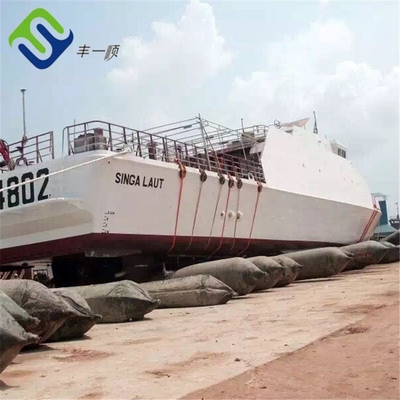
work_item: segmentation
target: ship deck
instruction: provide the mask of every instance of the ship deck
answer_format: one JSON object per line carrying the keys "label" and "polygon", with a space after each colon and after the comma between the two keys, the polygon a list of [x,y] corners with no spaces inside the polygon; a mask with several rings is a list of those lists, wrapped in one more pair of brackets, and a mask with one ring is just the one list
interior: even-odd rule
{"label": "ship deck", "polygon": [[[344,365],[340,364],[342,377],[324,376],[326,387],[343,388],[343,380],[355,378],[359,372],[354,364],[359,353],[363,353],[366,378],[378,369],[382,375],[375,375],[367,388],[363,387],[364,398],[395,398],[389,394],[397,393],[398,383],[398,364],[387,362],[398,355],[399,262],[393,264],[370,266],[363,270],[350,272],[326,279],[299,282],[286,287],[253,294],[233,300],[222,306],[195,308],[154,310],[144,321],[95,326],[84,340],[42,345],[39,350],[21,353],[2,375],[4,398],[64,399],[69,398],[92,399],[171,399],[186,396],[190,398],[232,398],[232,394],[262,398],[276,398],[279,394],[255,386],[259,381],[254,368],[269,363],[264,367],[275,368],[271,361],[299,354],[298,350],[324,337],[339,338],[348,333],[363,334],[364,318],[372,310],[386,318],[384,328],[378,329],[383,335],[387,331],[390,342],[376,349],[386,361],[369,360],[377,343],[360,340],[360,336],[354,335],[353,344],[344,350],[345,344],[335,342],[343,351]],[[189,394],[242,374],[247,373],[204,393]],[[284,387],[290,386],[293,372],[280,374],[280,382],[287,382]],[[351,386],[344,398],[360,398],[361,392],[351,393]],[[310,398],[310,394],[299,389],[299,397]],[[322,340],[311,352],[328,345]],[[311,375],[304,382],[305,387],[315,381]],[[320,358],[321,365],[330,368],[327,359]],[[385,310],[391,310],[392,320],[387,320]],[[256,388],[259,392],[248,392],[246,388]],[[331,398],[339,398],[338,393],[334,392]],[[386,388],[386,396],[378,388]],[[356,323],[345,331],[336,332]],[[363,351],[363,345],[372,351]],[[318,366],[318,358],[312,360]]]}

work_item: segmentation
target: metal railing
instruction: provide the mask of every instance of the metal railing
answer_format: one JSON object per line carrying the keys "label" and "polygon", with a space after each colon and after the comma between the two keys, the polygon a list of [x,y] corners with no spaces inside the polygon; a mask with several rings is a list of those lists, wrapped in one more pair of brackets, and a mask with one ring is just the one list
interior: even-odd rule
{"label": "metal railing", "polygon": [[9,144],[8,147],[9,154],[15,166],[28,165],[44,162],[54,159],[54,138],[53,131],[48,132],[24,139],[20,141]]}
{"label": "metal railing", "polygon": [[270,126],[262,125],[254,125],[249,127],[245,127],[237,129],[232,129],[222,125],[214,123],[199,117],[181,121],[147,129],[146,128],[145,132],[167,137],[174,140],[182,141],[193,146],[200,146],[212,151],[223,152],[231,152],[237,150],[242,150],[247,147],[251,146],[260,141],[264,141]]}
{"label": "metal railing", "polygon": [[178,159],[184,166],[236,175],[246,179],[254,179],[265,182],[263,170],[258,158],[258,154],[250,155],[248,149],[255,144],[264,141],[268,130],[268,126],[260,125],[233,130],[200,118],[194,118],[141,131],[99,120],[95,120],[65,127],[63,131],[63,143],[67,143],[69,155],[94,150],[107,150],[115,152],[122,151],[126,145],[132,146],[134,155],[139,157],[167,162],[174,162]]}

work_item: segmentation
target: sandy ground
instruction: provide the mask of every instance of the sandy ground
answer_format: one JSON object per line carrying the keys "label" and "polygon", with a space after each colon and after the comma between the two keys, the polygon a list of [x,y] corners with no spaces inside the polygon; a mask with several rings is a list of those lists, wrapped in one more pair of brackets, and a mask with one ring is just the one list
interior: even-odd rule
{"label": "sandy ground", "polygon": [[251,370],[231,379],[185,396],[185,399],[329,399],[399,399],[399,302],[390,306],[384,304],[379,308],[373,308],[365,319],[338,331],[295,352],[289,353],[276,360]]}
{"label": "sandy ground", "polygon": [[250,295],[219,306],[187,309],[155,310],[143,321],[121,324],[97,325],[88,333],[88,337],[82,340],[44,345],[39,350],[21,353],[2,375],[2,398],[54,399],[174,399],[185,396],[193,398],[399,398],[393,396],[398,390],[398,368],[399,262],[391,265],[371,266],[361,271],[343,274],[329,279],[298,282],[287,287]]}

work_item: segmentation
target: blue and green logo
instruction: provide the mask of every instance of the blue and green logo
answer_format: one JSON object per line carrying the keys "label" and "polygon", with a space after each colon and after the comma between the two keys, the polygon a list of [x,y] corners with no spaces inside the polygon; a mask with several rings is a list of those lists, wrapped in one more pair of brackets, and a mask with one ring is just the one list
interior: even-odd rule
{"label": "blue and green logo", "polygon": [[70,45],[73,40],[73,32],[70,30],[67,38],[62,40],[55,37],[43,24],[38,21],[36,29],[51,46],[51,52],[39,41],[32,31],[32,29],[35,25],[31,23],[36,19],[40,19],[45,21],[52,27],[54,31],[61,35],[64,33],[64,29],[58,21],[48,12],[44,8],[39,8],[32,11],[12,33],[9,37],[9,43],[12,47],[13,42],[18,39],[22,39],[27,41],[40,53],[44,55],[48,52],[51,54],[46,58],[40,58],[36,55],[23,43],[18,43],[18,48],[21,52],[33,65],[39,69],[45,69],[51,66]]}

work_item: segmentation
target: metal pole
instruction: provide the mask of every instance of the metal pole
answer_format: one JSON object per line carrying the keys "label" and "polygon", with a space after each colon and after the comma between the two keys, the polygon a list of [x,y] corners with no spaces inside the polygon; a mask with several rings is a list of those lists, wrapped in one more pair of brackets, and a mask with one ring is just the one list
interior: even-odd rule
{"label": "metal pole", "polygon": [[209,158],[207,142],[207,134],[205,131],[202,120],[202,119],[199,113],[198,116],[198,117],[200,125],[202,136],[205,152],[207,162],[208,170],[211,170],[210,160]]}
{"label": "metal pole", "polygon": [[25,139],[26,137],[26,126],[25,109],[25,95],[26,89],[21,89],[22,94],[22,98],[23,116],[23,135]]}
{"label": "metal pole", "polygon": [[318,135],[318,131],[317,122],[316,115],[315,111],[313,111],[314,119],[314,126],[313,133],[317,135]]}
{"label": "metal pole", "polygon": [[[247,161],[247,158],[243,142],[245,135],[244,125],[243,122],[243,118],[241,118],[242,133],[242,137],[240,141],[242,145],[242,149],[245,161],[246,159]],[[239,140],[239,137],[238,138]]]}

